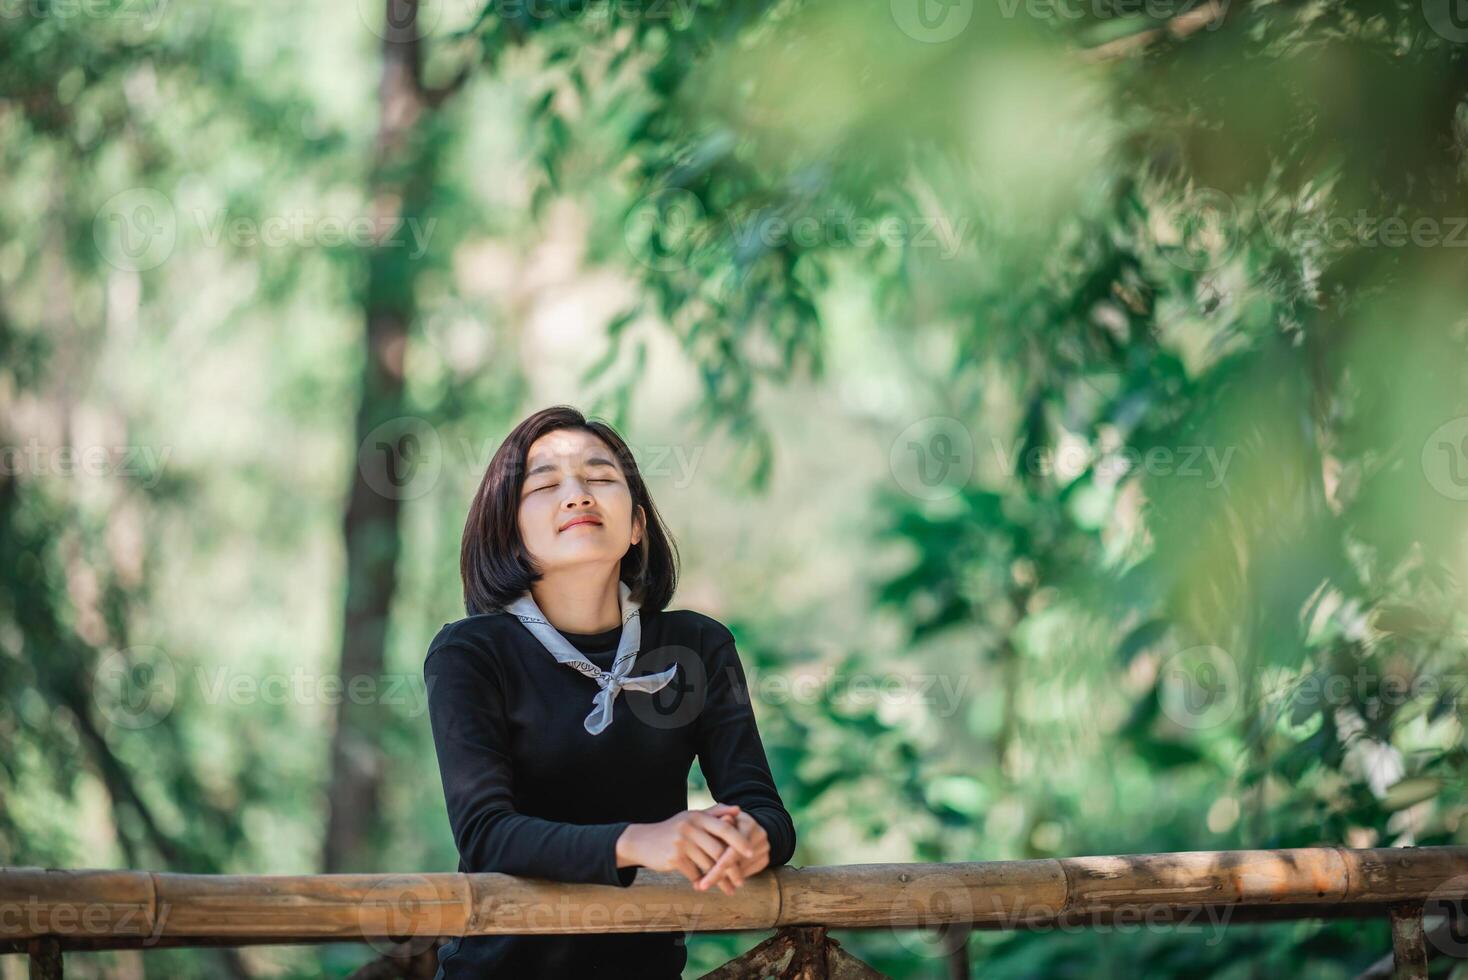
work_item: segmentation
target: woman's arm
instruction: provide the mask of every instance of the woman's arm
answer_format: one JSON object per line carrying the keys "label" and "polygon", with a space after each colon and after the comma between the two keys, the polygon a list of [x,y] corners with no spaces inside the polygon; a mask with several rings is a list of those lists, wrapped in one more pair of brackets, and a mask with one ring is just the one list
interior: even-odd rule
{"label": "woman's arm", "polygon": [[434,643],[425,660],[424,673],[431,726],[443,784],[449,820],[461,858],[469,871],[502,873],[560,881],[629,886],[636,877],[637,866],[617,867],[617,841],[630,822],[582,825],[544,819],[518,813],[513,808],[513,780],[502,681],[492,657],[455,642]]}
{"label": "woman's arm", "polygon": [[776,789],[759,734],[744,671],[732,635],[710,656],[705,701],[696,722],[696,743],[700,766],[715,801],[737,805],[763,827],[769,839],[769,868],[787,863],[794,853],[797,838],[793,822]]}

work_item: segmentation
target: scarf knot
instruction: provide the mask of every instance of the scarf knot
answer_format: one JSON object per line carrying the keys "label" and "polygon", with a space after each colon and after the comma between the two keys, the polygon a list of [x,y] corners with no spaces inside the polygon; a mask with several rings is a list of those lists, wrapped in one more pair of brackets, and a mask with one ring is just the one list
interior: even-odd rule
{"label": "scarf knot", "polygon": [[615,698],[623,689],[654,693],[666,686],[676,674],[678,664],[656,674],[629,676],[640,647],[640,603],[632,599],[629,586],[618,580],[623,629],[611,671],[603,670],[592,663],[549,623],[529,592],[504,607],[524,625],[559,662],[594,680],[600,688],[593,699],[593,708],[584,721],[584,726],[590,734],[597,735],[611,724]]}

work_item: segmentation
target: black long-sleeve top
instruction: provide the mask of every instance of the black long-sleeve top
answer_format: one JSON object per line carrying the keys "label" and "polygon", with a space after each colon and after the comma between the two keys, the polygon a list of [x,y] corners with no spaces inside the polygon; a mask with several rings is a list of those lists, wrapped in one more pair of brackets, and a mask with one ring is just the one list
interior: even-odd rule
{"label": "black long-sleeve top", "polygon": [[[756,724],[746,679],[731,632],[715,619],[691,610],[641,611],[641,649],[630,676],[654,673],[679,663],[675,680],[655,695],[622,689],[614,703],[612,724],[595,737],[583,727],[599,688],[595,681],[560,663],[513,615],[503,612],[472,616],[444,625],[429,645],[424,670],[430,718],[451,827],[458,847],[460,872],[494,872],[559,881],[629,886],[639,869],[616,866],[616,841],[628,824],[658,822],[688,808],[687,779],[696,756],[716,802],[736,804],[758,821],[770,838],[770,868],[789,862],[797,842],[793,823],[775,787]],[[634,977],[644,980],[679,978],[687,957],[683,932],[462,937],[441,946],[438,980],[502,977]],[[610,670],[622,628],[601,633],[561,633],[596,666]]]}

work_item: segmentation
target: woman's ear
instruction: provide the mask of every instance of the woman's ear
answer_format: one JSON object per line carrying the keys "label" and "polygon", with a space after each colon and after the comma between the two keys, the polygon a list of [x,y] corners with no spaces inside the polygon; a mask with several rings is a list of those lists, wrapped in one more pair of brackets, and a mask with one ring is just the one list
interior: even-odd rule
{"label": "woman's ear", "polygon": [[634,547],[639,544],[646,529],[645,511],[642,505],[638,504],[633,518],[632,525],[631,543]]}

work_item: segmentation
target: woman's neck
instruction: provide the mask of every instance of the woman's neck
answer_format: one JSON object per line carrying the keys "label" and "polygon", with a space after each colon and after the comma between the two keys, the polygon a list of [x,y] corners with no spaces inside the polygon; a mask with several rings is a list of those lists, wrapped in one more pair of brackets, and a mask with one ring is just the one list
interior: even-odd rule
{"label": "woman's neck", "polygon": [[603,632],[619,627],[622,623],[619,590],[619,579],[615,571],[608,577],[600,573],[589,575],[584,571],[569,570],[556,574],[549,573],[530,587],[531,595],[552,626],[563,632],[586,634]]}

